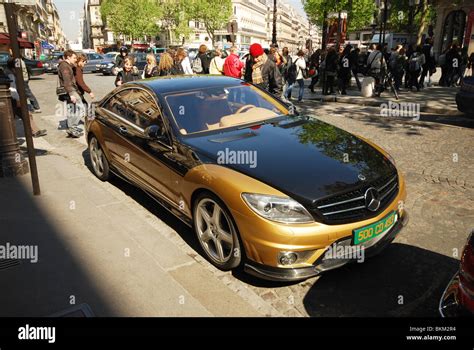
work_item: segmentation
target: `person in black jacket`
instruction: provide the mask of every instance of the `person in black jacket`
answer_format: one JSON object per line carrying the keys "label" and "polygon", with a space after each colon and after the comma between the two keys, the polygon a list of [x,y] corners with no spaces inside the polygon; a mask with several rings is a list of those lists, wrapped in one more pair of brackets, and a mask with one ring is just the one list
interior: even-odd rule
{"label": "person in black jacket", "polygon": [[282,81],[280,72],[274,61],[267,56],[264,51],[260,44],[255,43],[251,45],[249,51],[250,55],[254,58],[255,62],[252,66],[252,83],[269,92],[273,94],[278,97],[280,97],[282,93]]}
{"label": "person in black jacket", "polygon": [[346,95],[347,94],[346,90],[350,81],[351,77],[351,70],[350,53],[352,49],[352,45],[346,45],[341,55],[339,60],[338,81],[339,90],[342,95]]}
{"label": "person in black jacket", "polygon": [[135,81],[140,79],[139,73],[137,68],[133,66],[134,62],[132,57],[126,57],[124,60],[123,71],[119,72],[117,75],[115,82],[115,86],[119,86],[123,84],[131,81]]}
{"label": "person in black jacket", "polygon": [[328,49],[326,57],[324,62],[325,80],[323,86],[323,95],[334,94],[334,88],[333,90],[334,80],[337,73],[338,55],[334,47]]}

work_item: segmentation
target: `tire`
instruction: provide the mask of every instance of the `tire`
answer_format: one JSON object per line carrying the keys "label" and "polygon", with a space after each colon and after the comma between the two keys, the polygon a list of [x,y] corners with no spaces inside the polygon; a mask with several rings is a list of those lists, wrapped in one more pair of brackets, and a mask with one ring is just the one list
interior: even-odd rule
{"label": "tire", "polygon": [[96,177],[103,181],[107,181],[110,176],[110,168],[109,163],[101,146],[97,138],[93,135],[89,141],[89,155],[92,166],[93,171]]}
{"label": "tire", "polygon": [[[236,225],[229,211],[223,202],[216,196],[209,192],[203,192],[197,196],[193,204],[193,224],[197,239],[207,258],[213,265],[222,270],[226,271],[231,270],[241,265],[243,258],[243,246],[240,239]],[[207,213],[207,217],[203,212]]]}

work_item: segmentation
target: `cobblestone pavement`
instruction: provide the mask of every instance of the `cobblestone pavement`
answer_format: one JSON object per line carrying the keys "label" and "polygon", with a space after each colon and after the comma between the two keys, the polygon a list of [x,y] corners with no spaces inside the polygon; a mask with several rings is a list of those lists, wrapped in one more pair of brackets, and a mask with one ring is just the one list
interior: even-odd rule
{"label": "cobblestone pavement", "polygon": [[[154,219],[161,220],[173,229],[166,235],[184,249],[195,255],[200,264],[205,264],[227,285],[237,293],[259,295],[254,303],[263,302],[280,314],[291,316],[436,316],[439,297],[458,266],[460,253],[470,229],[474,228],[474,121],[457,116],[444,116],[422,115],[421,121],[410,121],[379,116],[379,108],[339,103],[322,104],[308,101],[299,106],[300,112],[311,114],[324,121],[373,141],[388,151],[395,159],[399,168],[406,176],[408,194],[406,208],[410,215],[410,223],[385,251],[362,264],[349,265],[300,283],[275,283],[259,280],[239,271],[230,274],[217,271],[196,252],[196,245],[189,230],[162,210],[157,210],[153,201],[128,185],[120,182],[112,183],[151,213]],[[55,80],[51,75],[30,83],[42,106],[41,122],[54,125],[57,121],[54,115],[54,97],[49,91],[54,91]],[[96,87],[96,96],[102,96],[112,88],[112,78],[90,75],[85,78]],[[83,164],[82,154],[77,154],[72,161],[78,164]],[[61,143],[73,141],[64,139]]]}

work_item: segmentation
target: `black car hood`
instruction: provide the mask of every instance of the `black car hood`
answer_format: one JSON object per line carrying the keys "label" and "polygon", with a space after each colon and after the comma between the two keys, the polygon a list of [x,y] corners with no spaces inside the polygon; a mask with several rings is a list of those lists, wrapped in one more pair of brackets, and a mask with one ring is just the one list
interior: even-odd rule
{"label": "black car hood", "polygon": [[[359,138],[341,129],[313,118],[303,117],[288,117],[273,123],[250,128],[185,138],[183,142],[192,148],[201,161],[225,166],[259,180],[306,204],[312,204],[319,199],[359,187],[396,171],[391,162],[377,150]],[[243,153],[238,151],[249,151]]]}

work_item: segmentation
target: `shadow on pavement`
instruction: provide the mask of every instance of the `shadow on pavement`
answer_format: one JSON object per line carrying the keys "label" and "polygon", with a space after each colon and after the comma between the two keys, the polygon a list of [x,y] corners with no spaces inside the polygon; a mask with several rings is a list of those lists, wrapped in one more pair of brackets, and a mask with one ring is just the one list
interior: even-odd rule
{"label": "shadow on pavement", "polygon": [[350,316],[354,317],[381,316],[406,317],[437,317],[439,300],[449,281],[460,266],[458,260],[423,249],[403,244],[393,243],[379,255],[373,257],[362,264],[351,264],[322,274],[304,297],[304,306],[310,316],[325,317]]}
{"label": "shadow on pavement", "polygon": [[[135,201],[178,233],[183,240],[194,250],[199,254],[204,257],[204,253],[195,236],[194,231],[158,203],[142,190],[117,176],[113,175],[109,182],[130,197]],[[88,149],[85,149],[82,154],[85,166],[93,173],[92,166],[90,162]]]}
{"label": "shadow on pavement", "polygon": [[34,198],[29,185],[29,174],[19,178],[0,178],[0,244],[3,248],[9,246],[37,246],[37,262],[31,259],[35,254],[35,247],[29,251],[28,259],[19,259],[21,263],[11,266],[5,266],[6,260],[0,258],[0,317],[38,317],[49,316],[83,303],[88,304],[95,316],[112,316],[118,314],[102,294],[100,282],[90,276],[87,268],[78,256],[74,256],[74,246],[67,239],[67,232],[61,232],[61,219],[58,214],[53,215],[43,208],[41,203],[51,203],[48,194]]}

